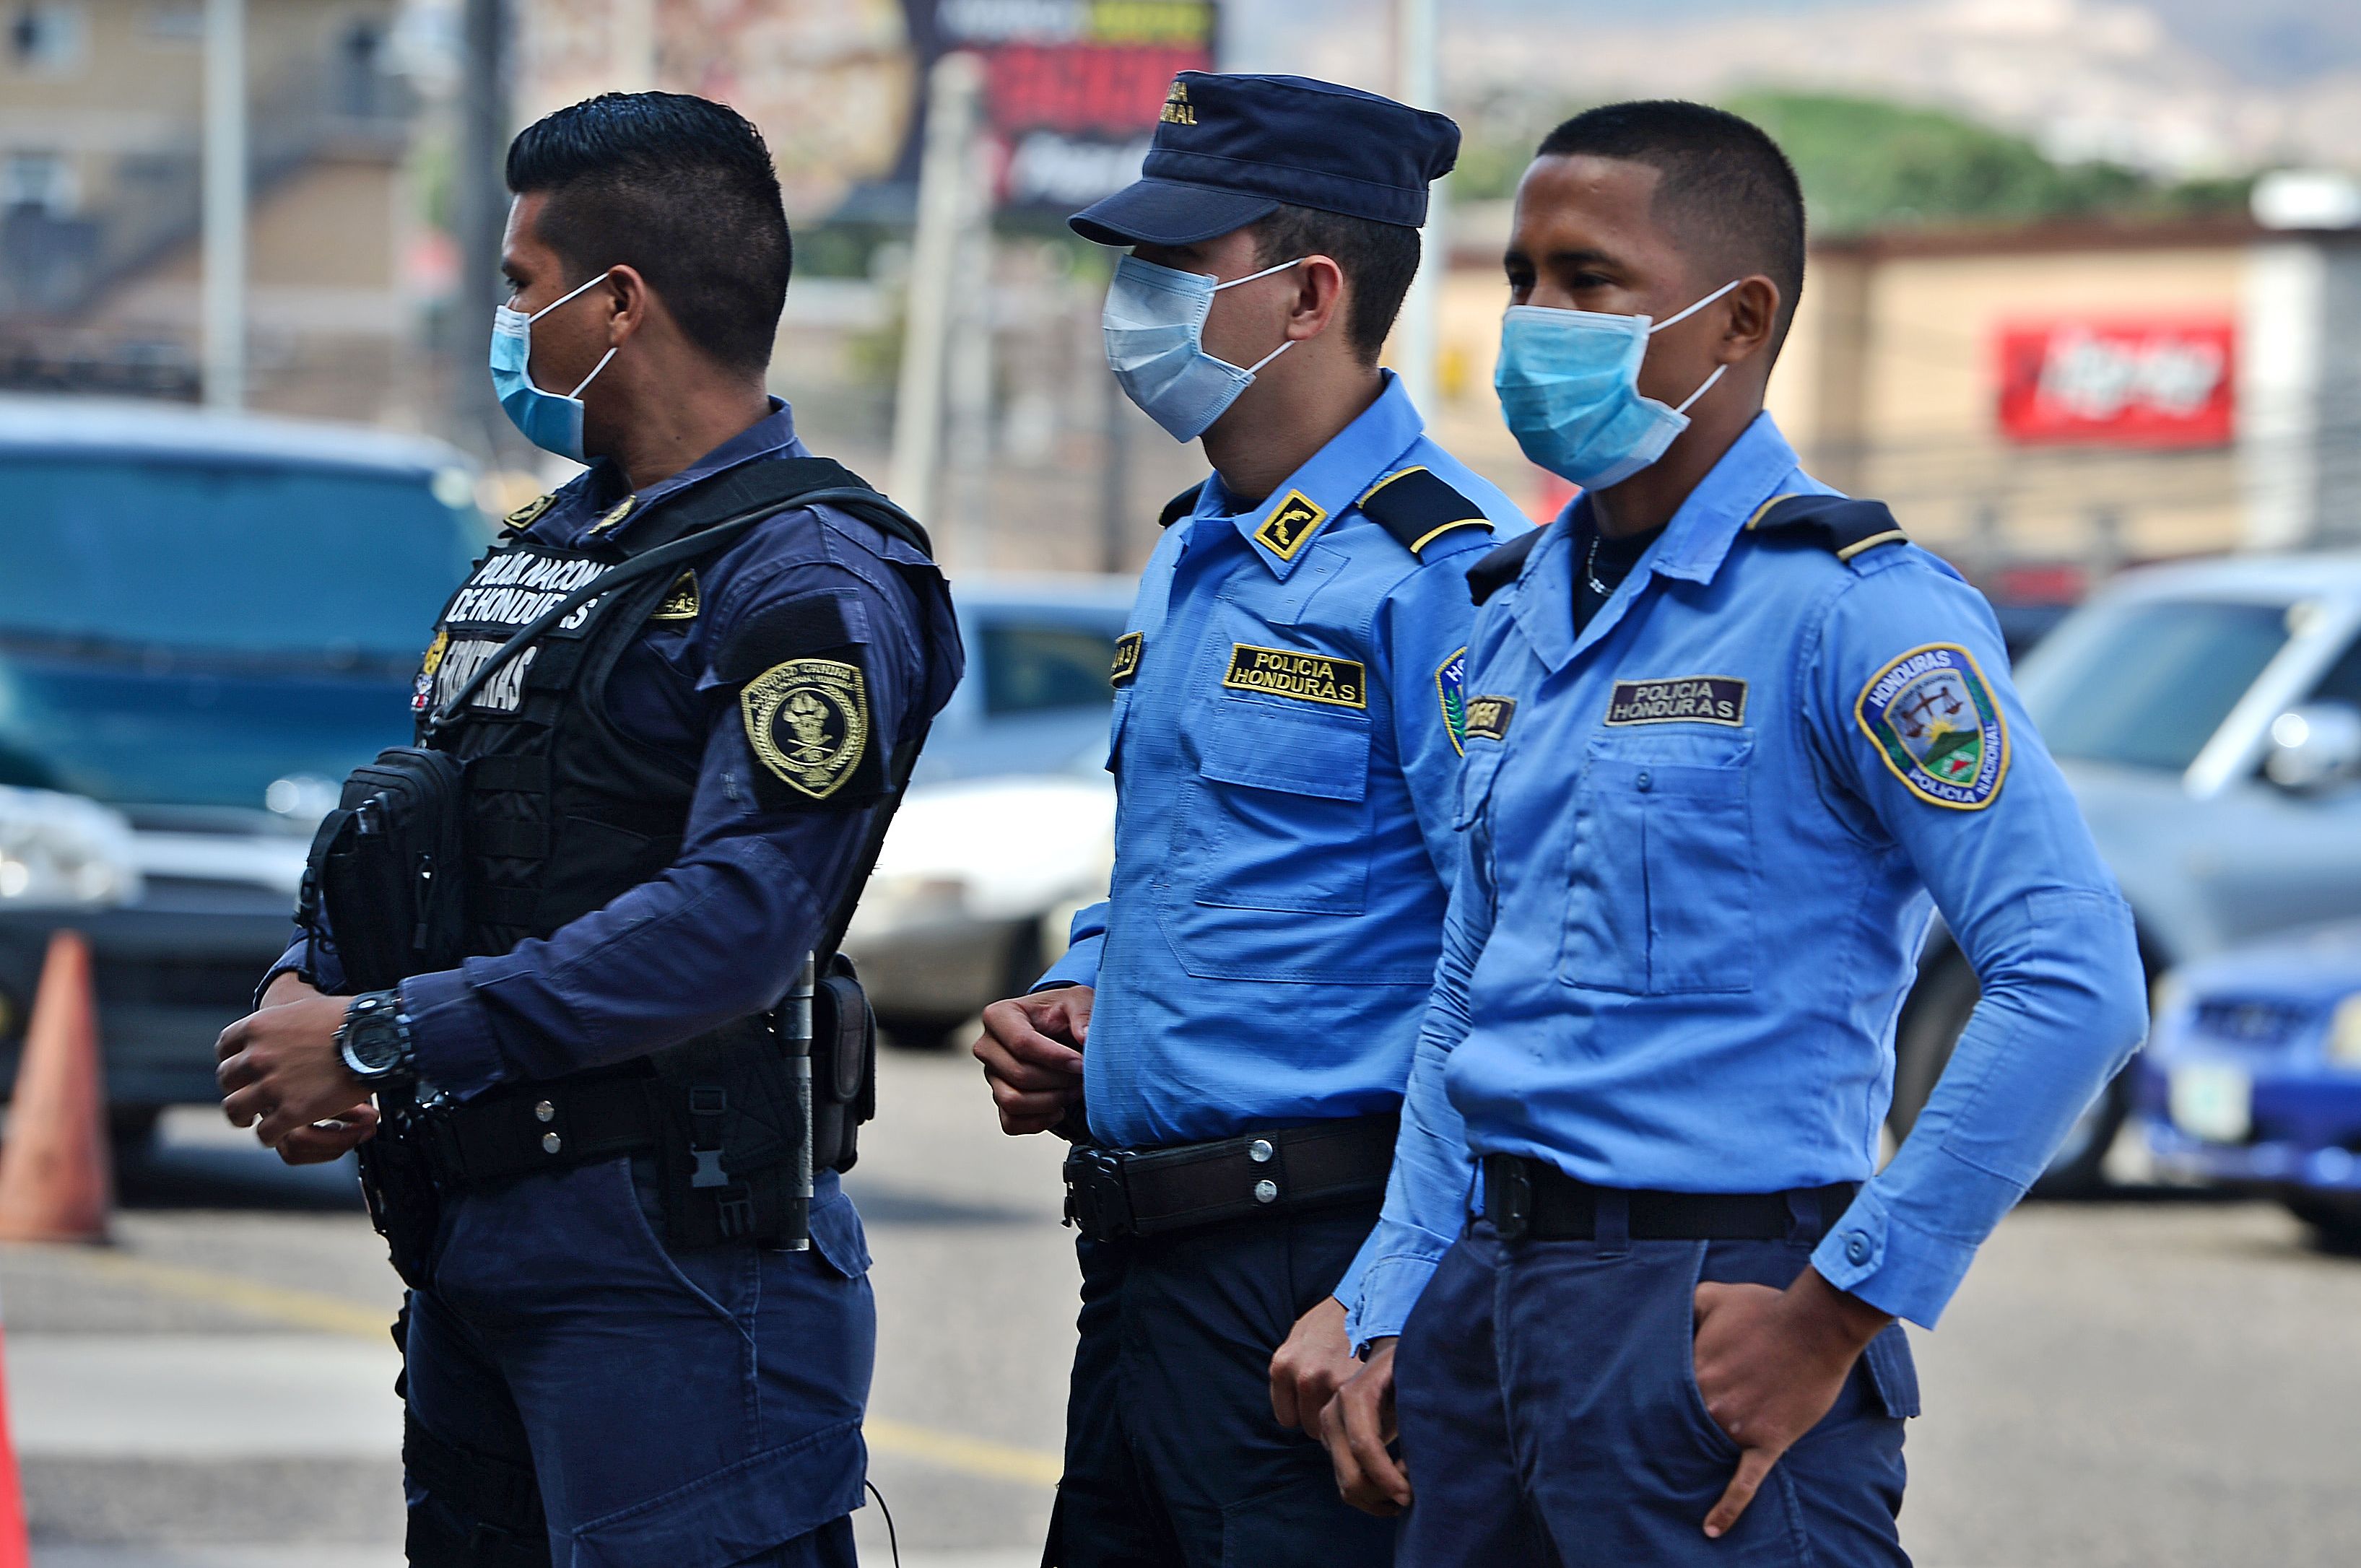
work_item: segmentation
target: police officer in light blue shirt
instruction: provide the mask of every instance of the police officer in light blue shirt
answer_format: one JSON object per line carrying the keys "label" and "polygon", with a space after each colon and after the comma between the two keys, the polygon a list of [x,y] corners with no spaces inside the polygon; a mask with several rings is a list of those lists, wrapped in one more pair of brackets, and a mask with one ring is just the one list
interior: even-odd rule
{"label": "police officer in light blue shirt", "polygon": [[1467,568],[1496,539],[1524,528],[1507,500],[1438,447],[1378,352],[1415,269],[1429,181],[1451,167],[1458,132],[1447,118],[1316,81],[1190,73],[1175,81],[1140,181],[1076,217],[1079,233],[1133,251],[1118,262],[1105,308],[1106,353],[1126,391],[1177,440],[1202,439],[1214,474],[1170,504],[1116,661],[1112,757],[1120,798],[1111,896],[1076,918],[1071,948],[1032,995],[994,1004],[978,1047],[1008,1132],[1038,1132],[1069,1118],[1068,1210],[1081,1232],[1083,1302],[1050,1564],[1328,1564],[1389,1562],[1393,1530],[1339,1502],[1312,1420],[1352,1363],[1343,1332],[1343,1270],[1375,1222],[1457,850],[1450,817],[1463,744]]}
{"label": "police officer in light blue shirt", "polygon": [[[1990,609],[1945,564],[1905,542],[1882,505],[1844,500],[1807,477],[1761,404],[1803,276],[1802,201],[1785,158],[1746,121],[1691,104],[1631,104],[1590,110],[1551,133],[1519,192],[1498,390],[1527,455],[1587,488],[1558,521],[1493,553],[1470,576],[1481,609],[1467,666],[1467,752],[1455,814],[1467,839],[1382,1222],[1356,1265],[1351,1332],[1374,1354],[1325,1412],[1340,1484],[1363,1507],[1406,1515],[1400,1556],[1413,1564],[1901,1563],[1902,1427],[1917,1396],[1897,1316],[1932,1326],[1977,1249],[2144,1030],[2144,983],[2127,911],[2015,693]],[[1983,999],[1913,1134],[1878,1172],[1894,1034],[1932,907],[1948,919],[1983,981]]]}

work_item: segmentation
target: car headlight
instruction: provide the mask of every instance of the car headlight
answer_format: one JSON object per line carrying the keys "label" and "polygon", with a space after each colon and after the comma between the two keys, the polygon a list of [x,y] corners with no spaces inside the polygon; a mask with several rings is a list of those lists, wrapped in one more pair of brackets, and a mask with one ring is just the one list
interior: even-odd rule
{"label": "car headlight", "polygon": [[2361,1070],[2361,993],[2355,993],[2340,1003],[2333,1014],[2327,1036],[2325,1056],[2332,1064]]}
{"label": "car headlight", "polygon": [[86,798],[55,792],[0,786],[0,909],[48,908],[86,909],[126,903],[139,896],[140,880],[132,832],[123,817]]}

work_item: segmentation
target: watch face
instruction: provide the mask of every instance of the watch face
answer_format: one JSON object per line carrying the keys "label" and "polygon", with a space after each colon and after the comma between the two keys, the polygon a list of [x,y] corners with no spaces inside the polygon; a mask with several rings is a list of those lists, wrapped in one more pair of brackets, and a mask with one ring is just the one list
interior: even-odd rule
{"label": "watch face", "polygon": [[396,1018],[390,1009],[376,1009],[347,1019],[346,1049],[353,1064],[362,1072],[382,1072],[395,1066],[401,1058],[401,1036]]}

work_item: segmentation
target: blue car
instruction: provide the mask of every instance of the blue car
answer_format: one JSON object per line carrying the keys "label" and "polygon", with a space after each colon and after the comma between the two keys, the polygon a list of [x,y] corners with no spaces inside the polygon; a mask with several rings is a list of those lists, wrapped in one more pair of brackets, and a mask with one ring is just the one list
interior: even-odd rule
{"label": "blue car", "polygon": [[[128,904],[70,916],[92,942],[109,1103],[119,1143],[141,1139],[165,1104],[212,1098],[214,1036],[247,1009],[256,979],[284,947],[310,835],[348,770],[411,735],[409,698],[425,628],[489,534],[462,457],[441,444],[363,429],[205,413],[169,404],[0,396],[0,785],[93,798],[128,819],[140,894]],[[0,1089],[9,1086],[43,951],[58,913],[16,906],[0,884]]]}
{"label": "blue car", "polygon": [[2161,988],[2150,1040],[2133,1069],[2134,1106],[2159,1167],[2170,1176],[2274,1195],[2338,1246],[2361,1245],[2361,923],[2345,922],[2312,928],[2192,964],[2176,972]]}

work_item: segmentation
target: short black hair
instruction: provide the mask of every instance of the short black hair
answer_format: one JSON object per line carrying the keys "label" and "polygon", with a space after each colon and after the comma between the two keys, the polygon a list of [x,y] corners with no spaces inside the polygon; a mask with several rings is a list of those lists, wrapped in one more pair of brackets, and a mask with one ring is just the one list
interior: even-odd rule
{"label": "short black hair", "polygon": [[1593,108],[1563,122],[1542,140],[1535,156],[1588,156],[1641,162],[1660,171],[1652,214],[1716,274],[1715,282],[1760,271],[1779,286],[1783,298],[1771,349],[1775,358],[1803,288],[1806,255],[1806,209],[1798,179],[1789,159],[1771,137],[1753,123],[1721,109],[1686,101],[1658,100],[1613,104]]}
{"label": "short black hair", "polygon": [[570,285],[614,266],[630,265],[645,277],[691,342],[727,368],[761,372],[769,363],[792,266],[792,244],[772,159],[757,127],[727,105],[688,94],[608,93],[551,113],[521,132],[508,148],[505,181],[515,195],[547,193],[536,231],[566,266]]}
{"label": "short black hair", "polygon": [[1351,287],[1343,327],[1349,345],[1361,363],[1375,366],[1418,268],[1421,251],[1418,229],[1284,203],[1255,224],[1257,266],[1268,267],[1314,254],[1326,255],[1336,262]]}

